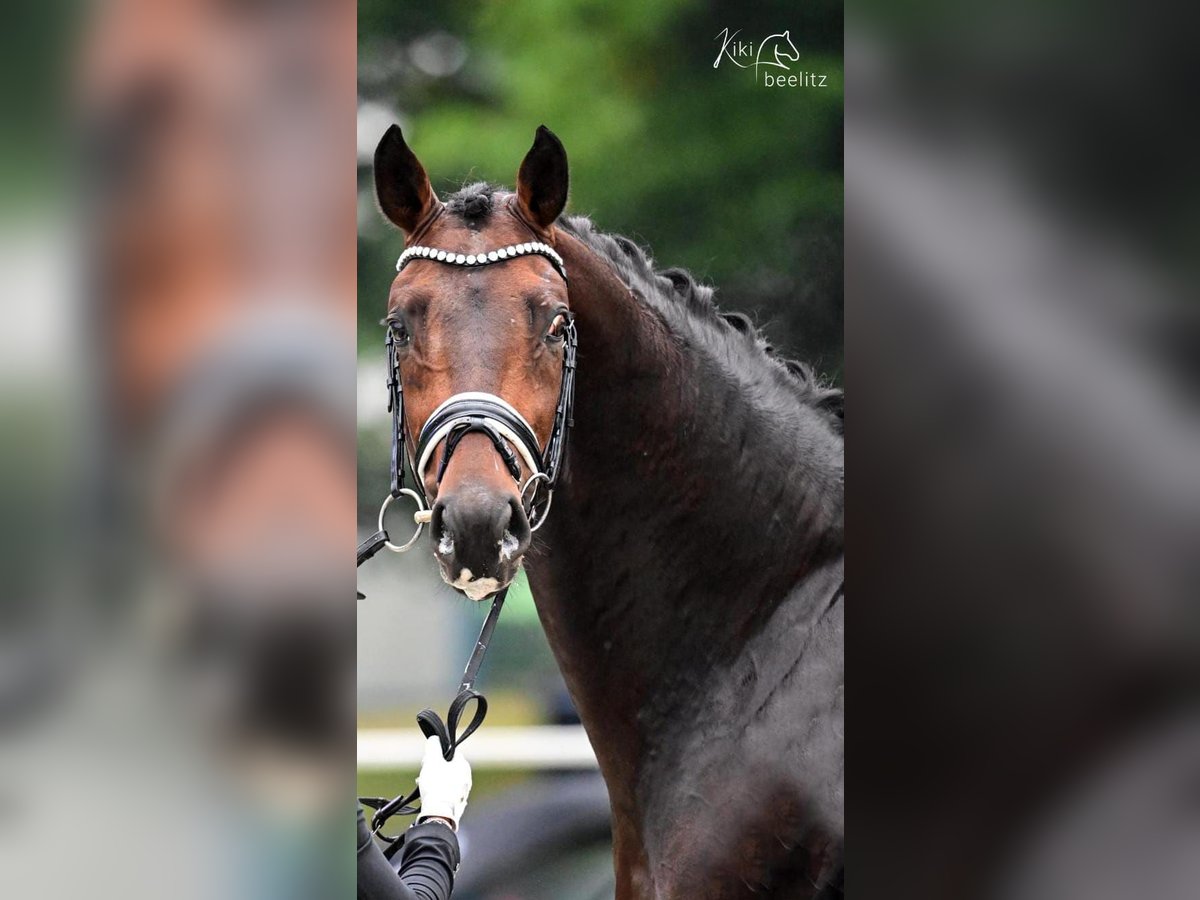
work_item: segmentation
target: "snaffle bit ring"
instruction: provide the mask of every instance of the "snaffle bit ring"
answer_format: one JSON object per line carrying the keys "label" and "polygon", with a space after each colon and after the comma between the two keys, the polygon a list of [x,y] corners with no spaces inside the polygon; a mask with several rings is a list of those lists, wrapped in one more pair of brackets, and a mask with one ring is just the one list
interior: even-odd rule
{"label": "snaffle bit ring", "polygon": [[[520,492],[521,502],[524,507],[526,500],[526,494],[530,485],[535,485],[539,481],[545,481],[549,486],[549,476],[544,472],[536,472],[523,485]],[[536,532],[546,520],[552,503],[553,490],[548,490],[546,505],[535,525],[531,520],[530,527],[531,533]],[[533,512],[533,499],[536,495],[536,487],[534,493],[529,499],[529,507],[527,515],[532,516]]]}
{"label": "snaffle bit ring", "polygon": [[385,541],[384,546],[389,550],[396,553],[402,553],[410,550],[420,537],[424,527],[424,522],[419,518],[425,510],[424,502],[420,495],[411,489],[401,488],[398,494],[394,495],[390,494],[384,500],[379,511],[377,525],[378,531],[386,533],[385,524],[386,513],[392,501],[401,495],[405,495],[413,499],[417,507],[414,517],[416,524],[416,529],[410,540],[402,545],[397,545],[389,540]]}

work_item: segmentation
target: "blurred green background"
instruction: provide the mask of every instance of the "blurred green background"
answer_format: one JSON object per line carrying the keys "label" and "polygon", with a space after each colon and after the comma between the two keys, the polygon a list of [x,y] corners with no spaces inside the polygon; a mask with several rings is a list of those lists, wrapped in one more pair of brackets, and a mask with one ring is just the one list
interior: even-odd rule
{"label": "blurred green background", "polygon": [[[629,235],[649,246],[660,264],[685,266],[717,288],[721,305],[753,313],[775,344],[839,379],[842,356],[842,4],[826,0],[798,3],[685,2],[681,0],[534,0],[518,3],[428,3],[362,0],[359,4],[360,169],[359,288],[360,346],[373,350],[382,340],[378,325],[401,241],[372,208],[369,152],[387,121],[398,121],[440,192],[480,178],[510,185],[538,124],[546,124],[564,141],[572,164],[569,212],[591,215],[603,229]],[[714,70],[719,32],[726,27],[755,42],[786,28],[801,56],[791,70],[825,73],[829,88],[766,88],[726,60]]]}

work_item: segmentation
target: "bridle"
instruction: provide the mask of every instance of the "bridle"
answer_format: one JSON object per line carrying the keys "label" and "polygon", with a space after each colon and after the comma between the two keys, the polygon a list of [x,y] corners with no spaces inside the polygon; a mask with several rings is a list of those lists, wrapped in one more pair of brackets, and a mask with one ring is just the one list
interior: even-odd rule
{"label": "bridle", "polygon": [[[562,469],[566,442],[571,428],[578,338],[573,318],[568,314],[565,329],[560,390],[550,435],[545,447],[540,446],[533,428],[513,406],[499,396],[479,391],[456,394],[439,405],[421,428],[413,453],[409,454],[396,328],[389,324],[386,335],[388,407],[391,417],[390,491],[380,507],[376,532],[357,548],[358,567],[385,548],[401,554],[414,546],[431,514],[424,484],[437,445],[446,442],[434,481],[440,485],[451,457],[465,435],[480,432],[488,437],[515,481],[533,532],[545,523]],[[431,709],[421,710],[416,721],[426,737],[439,737],[445,759],[453,759],[456,748],[482,724],[488,709],[486,698],[473,687],[507,594],[507,587],[495,595],[445,722]],[[567,272],[560,255],[546,243],[532,242],[503,247],[486,253],[466,255],[424,246],[407,247],[397,261],[397,273],[418,258],[461,267],[479,267],[531,255],[545,257],[566,282]],[[377,834],[391,817],[419,813],[413,804],[420,796],[419,789],[395,798],[359,798],[360,803],[373,809],[372,834]],[[392,543],[384,523],[389,504],[402,495],[415,501],[415,532],[404,545]],[[476,705],[472,718],[460,733],[459,726],[463,711],[473,700]],[[391,840],[385,855],[393,856],[403,844],[403,835]],[[405,461],[413,471],[415,489],[405,486]],[[522,484],[521,461],[531,474]]]}
{"label": "bridle", "polygon": [[[435,484],[440,484],[453,453],[467,433],[481,433],[488,437],[520,489],[521,501],[534,532],[546,521],[561,471],[567,436],[573,424],[572,413],[578,336],[573,318],[568,315],[565,330],[560,390],[550,435],[545,447],[540,446],[533,428],[510,403],[496,395],[479,391],[456,394],[439,405],[424,424],[416,440],[414,452],[409,456],[403,392],[397,349],[398,338],[395,327],[389,324],[386,337],[388,405],[392,418],[391,441],[391,488],[380,509],[377,531],[384,532],[384,518],[391,503],[402,495],[411,498],[418,507],[413,519],[417,527],[409,541],[399,546],[388,540],[382,545],[395,552],[405,552],[417,542],[430,515],[430,505],[424,489],[426,474],[437,446],[445,439],[445,448],[436,471]],[[545,243],[535,242],[507,246],[486,253],[465,255],[423,246],[408,247],[399,257],[396,268],[399,273],[414,260],[423,259],[472,269],[534,254],[548,260],[565,282],[568,276],[560,255]],[[405,486],[405,458],[414,476],[415,490]],[[520,462],[524,462],[531,475],[522,484]]]}

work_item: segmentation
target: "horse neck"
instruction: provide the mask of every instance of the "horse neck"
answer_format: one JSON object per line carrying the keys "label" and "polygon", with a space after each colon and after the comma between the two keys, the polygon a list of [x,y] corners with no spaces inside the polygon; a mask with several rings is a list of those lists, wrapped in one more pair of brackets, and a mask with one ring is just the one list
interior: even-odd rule
{"label": "horse neck", "polygon": [[[693,681],[732,657],[810,569],[840,552],[842,511],[841,441],[815,411],[768,383],[779,373],[762,364],[757,387],[718,351],[691,345],[618,279],[611,266],[566,234],[557,243],[571,274],[571,296],[580,335],[575,414],[565,477],[529,568],[539,615],[599,757],[615,803],[632,802],[633,780],[652,747],[645,730],[687,716],[679,704],[697,692],[677,690],[681,679]],[[768,398],[759,404],[746,399],[756,392]]]}

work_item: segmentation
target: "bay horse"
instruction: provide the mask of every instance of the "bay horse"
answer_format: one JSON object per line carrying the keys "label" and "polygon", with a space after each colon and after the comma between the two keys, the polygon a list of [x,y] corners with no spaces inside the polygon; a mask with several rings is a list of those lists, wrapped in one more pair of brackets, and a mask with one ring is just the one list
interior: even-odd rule
{"label": "bay horse", "polygon": [[[543,125],[519,168],[515,192],[475,183],[441,201],[397,126],[382,137],[375,154],[376,193],[383,214],[404,232],[409,253],[389,292],[387,315],[404,392],[405,440],[410,441],[447,398],[477,391],[502,398],[522,416],[541,443],[549,442],[562,386],[564,328],[572,324],[579,335],[573,425],[552,507],[535,536],[521,490],[530,473],[527,460],[502,460],[503,440],[477,430],[465,433],[438,466],[421,467],[421,483],[431,503],[434,552],[445,580],[476,601],[504,588],[524,564],[541,621],[599,761],[612,806],[617,897],[621,900],[840,896],[843,866],[843,535],[844,479],[840,392],[821,385],[805,366],[777,358],[743,315],[718,313],[711,291],[680,269],[658,270],[635,242],[599,232],[588,219],[562,216],[568,193],[568,161],[562,143]],[[463,260],[494,261],[496,249],[550,247],[474,267]]]}

